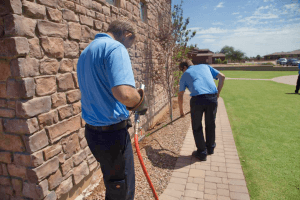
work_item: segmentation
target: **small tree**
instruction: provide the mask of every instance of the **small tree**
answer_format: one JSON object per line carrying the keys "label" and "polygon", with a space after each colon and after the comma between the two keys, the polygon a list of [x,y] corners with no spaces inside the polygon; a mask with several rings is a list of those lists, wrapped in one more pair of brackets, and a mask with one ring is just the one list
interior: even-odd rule
{"label": "small tree", "polygon": [[192,31],[187,29],[187,25],[189,24],[189,18],[184,20],[183,16],[183,12],[182,5],[183,1],[181,0],[181,3],[178,5],[174,5],[171,15],[172,17],[170,21],[168,21],[169,17],[169,13],[164,13],[160,14],[160,20],[158,35],[157,33],[158,43],[160,44],[162,51],[158,56],[160,61],[159,63],[160,67],[157,67],[155,75],[156,75],[155,80],[163,85],[167,92],[170,106],[170,115],[171,121],[173,120],[172,111],[172,98],[179,82],[182,73],[178,69],[178,65],[181,60],[187,57],[188,52],[196,46],[191,45],[189,46],[187,45],[188,41],[196,35],[196,31]]}
{"label": "small tree", "polygon": [[261,58],[260,54],[259,56],[258,54],[256,57],[257,60],[260,60]]}
{"label": "small tree", "polygon": [[233,61],[241,61],[243,58],[245,54],[246,53],[241,52],[243,51],[238,50],[234,50],[234,47],[228,46],[227,45],[223,47],[220,52],[221,53],[225,54],[226,59],[229,59]]}

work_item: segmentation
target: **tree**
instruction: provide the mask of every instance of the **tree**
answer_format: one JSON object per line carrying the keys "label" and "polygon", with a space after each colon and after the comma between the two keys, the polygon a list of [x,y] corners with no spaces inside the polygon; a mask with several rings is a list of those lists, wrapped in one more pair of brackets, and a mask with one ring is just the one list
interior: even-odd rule
{"label": "tree", "polygon": [[260,54],[259,56],[258,54],[256,57],[257,60],[260,60],[261,58]]}
{"label": "tree", "polygon": [[183,12],[182,5],[183,1],[181,0],[181,3],[178,5],[174,5],[171,15],[171,21],[168,21],[169,17],[169,13],[161,13],[160,18],[159,31],[157,35],[158,41],[162,49],[160,55],[158,56],[160,61],[159,66],[156,70],[156,80],[161,83],[167,92],[170,106],[170,115],[171,121],[173,120],[172,111],[172,98],[174,94],[175,89],[177,85],[174,88],[174,84],[179,82],[181,74],[177,66],[182,59],[187,58],[187,53],[196,46],[192,45],[188,46],[187,43],[196,35],[196,31],[192,31],[187,29],[189,22],[189,18],[185,19],[183,17]]}
{"label": "tree", "polygon": [[226,54],[225,55],[225,56],[227,60],[230,59],[232,61],[241,61],[243,58],[245,54],[246,53],[241,52],[243,51],[238,50],[234,50],[234,47],[228,46],[227,45],[223,47],[220,51],[220,53]]}

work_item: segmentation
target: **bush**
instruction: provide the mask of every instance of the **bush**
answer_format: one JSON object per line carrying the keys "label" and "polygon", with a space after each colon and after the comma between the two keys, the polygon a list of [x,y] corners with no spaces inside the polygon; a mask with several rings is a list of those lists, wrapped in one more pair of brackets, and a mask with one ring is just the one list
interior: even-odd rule
{"label": "bush", "polygon": [[273,67],[274,64],[270,62],[266,62],[268,63],[262,63],[262,65],[272,65]]}
{"label": "bush", "polygon": [[218,58],[218,59],[215,60],[215,64],[222,64],[222,60]]}
{"label": "bush", "polygon": [[229,63],[228,62],[226,59],[221,63],[225,64]]}

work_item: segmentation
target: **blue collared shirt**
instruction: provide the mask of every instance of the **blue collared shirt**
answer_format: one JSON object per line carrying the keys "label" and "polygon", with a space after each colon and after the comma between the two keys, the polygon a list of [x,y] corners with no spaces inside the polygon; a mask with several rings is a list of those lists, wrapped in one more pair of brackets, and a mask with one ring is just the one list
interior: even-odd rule
{"label": "blue collared shirt", "polygon": [[112,88],[119,85],[127,85],[135,87],[135,82],[129,55],[127,50],[124,45],[110,37],[108,34],[100,33],[96,35],[94,40],[84,49],[79,58],[77,66],[77,73],[79,85],[81,93],[82,116],[86,123],[95,126],[105,126],[117,123],[126,119],[129,117],[129,112],[124,105],[115,98],[112,93]]}
{"label": "blue collared shirt", "polygon": [[183,74],[180,81],[180,91],[184,91],[187,87],[188,88],[190,92],[190,96],[195,96],[205,94],[214,94],[218,93],[218,91],[215,84],[213,79],[217,79],[216,77],[220,72],[209,65],[203,64],[199,64],[201,65],[194,65],[189,67]]}

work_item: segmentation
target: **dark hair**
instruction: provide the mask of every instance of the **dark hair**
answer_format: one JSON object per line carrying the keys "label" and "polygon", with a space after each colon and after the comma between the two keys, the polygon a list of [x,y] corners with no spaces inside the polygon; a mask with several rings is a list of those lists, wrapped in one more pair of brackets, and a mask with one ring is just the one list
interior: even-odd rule
{"label": "dark hair", "polygon": [[184,68],[185,67],[190,68],[188,67],[193,65],[193,64],[191,60],[187,59],[185,60],[184,60],[179,64],[179,68],[182,72]]}
{"label": "dark hair", "polygon": [[126,31],[130,33],[132,33],[131,39],[134,39],[136,36],[136,29],[132,24],[132,23],[126,20],[114,20],[109,26],[107,32],[109,32],[113,34],[115,38],[120,38]]}

